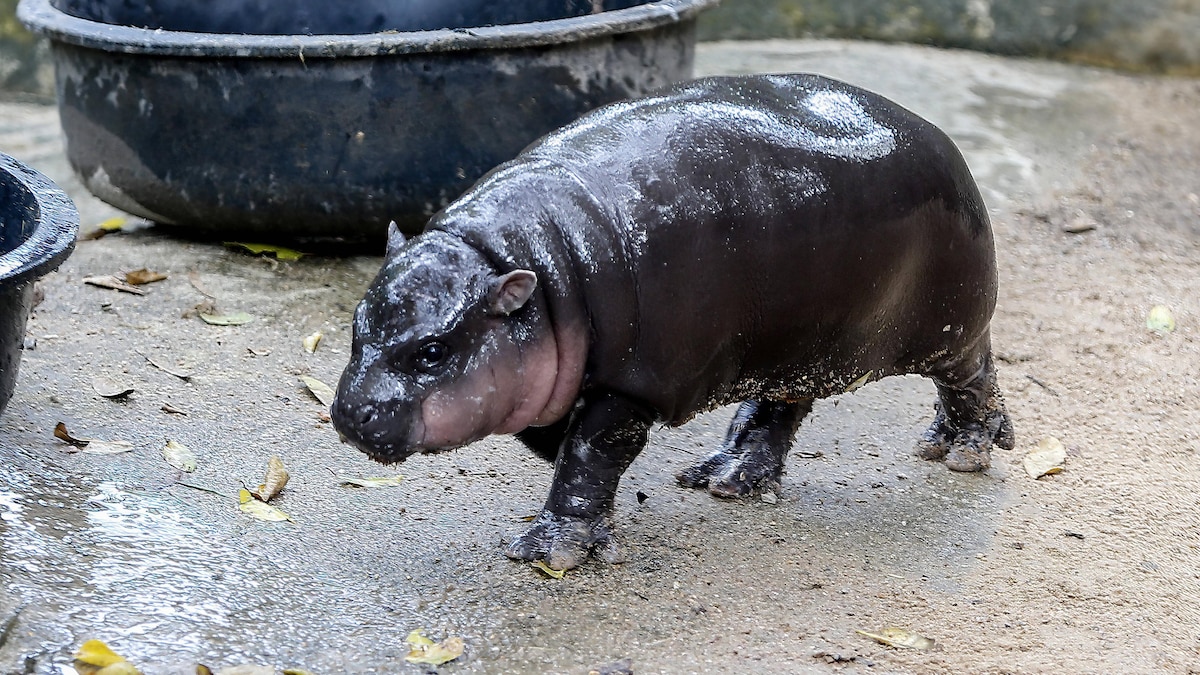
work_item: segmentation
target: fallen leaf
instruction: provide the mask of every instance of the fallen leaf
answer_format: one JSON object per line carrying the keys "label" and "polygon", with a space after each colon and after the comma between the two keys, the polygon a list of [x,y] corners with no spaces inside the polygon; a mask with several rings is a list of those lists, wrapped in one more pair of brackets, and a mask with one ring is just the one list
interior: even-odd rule
{"label": "fallen leaf", "polygon": [[894,647],[900,647],[926,651],[933,649],[936,645],[936,641],[900,627],[884,627],[878,634],[860,630],[855,631],[882,644]]}
{"label": "fallen leaf", "polygon": [[1152,307],[1147,316],[1146,323],[1147,328],[1153,331],[1161,333],[1166,333],[1173,332],[1176,327],[1176,322],[1170,308],[1164,305],[1157,305]]}
{"label": "fallen leaf", "polygon": [[55,437],[71,445],[82,452],[92,454],[118,454],[134,450],[133,444],[126,441],[106,441],[94,439],[85,439],[73,437],[67,429],[64,423],[60,422],[55,425],[54,433]]}
{"label": "fallen leaf", "polygon": [[112,275],[97,275],[83,278],[83,283],[91,285],[120,291],[140,296],[145,295],[145,291],[135,286],[131,285]]}
{"label": "fallen leaf", "polygon": [[259,520],[276,522],[279,521],[292,520],[286,513],[275,507],[258,500],[254,499],[250,492],[244,488],[239,491],[239,507],[241,511]]}
{"label": "fallen leaf", "polygon": [[132,451],[135,446],[131,443],[123,440],[107,441],[91,439],[86,446],[80,448],[81,452],[92,454],[101,454],[106,455],[119,454]]}
{"label": "fallen leaf", "polygon": [[858,378],[849,385],[846,388],[844,393],[850,393],[860,388],[869,382],[870,382],[874,375],[874,370],[870,370]]}
{"label": "fallen leaf", "polygon": [[267,471],[264,481],[253,494],[263,502],[268,502],[282,491],[286,485],[290,476],[280,457],[274,455],[269,458]]}
{"label": "fallen leaf", "polygon": [[314,675],[312,672],[304,669],[289,668],[282,671],[283,675]]}
{"label": "fallen leaf", "polygon": [[270,245],[239,242],[234,242],[224,242],[224,245],[231,248],[240,248],[254,255],[270,254],[280,261],[295,261],[300,259],[306,254],[289,248]]}
{"label": "fallen leaf", "polygon": [[165,445],[162,451],[162,456],[168,464],[180,471],[188,473],[194,472],[197,467],[197,463],[194,453],[184,445],[172,440],[168,440]]}
{"label": "fallen leaf", "polygon": [[315,353],[316,350],[324,334],[318,331],[308,336],[303,339],[303,348],[309,353]]}
{"label": "fallen leaf", "polygon": [[301,376],[301,380],[316,399],[324,405],[329,406],[331,405],[335,396],[335,391],[330,387],[319,380],[310,376]]}
{"label": "fallen leaf", "polygon": [[104,220],[97,224],[95,229],[81,235],[80,239],[86,241],[99,239],[108,234],[115,232],[120,231],[126,223],[127,219],[123,217],[114,217]]}
{"label": "fallen leaf", "polygon": [[94,391],[101,396],[107,398],[119,398],[127,396],[135,390],[133,386],[106,376],[98,376],[92,379],[92,386]]}
{"label": "fallen leaf", "polygon": [[229,326],[234,326],[243,325],[253,321],[254,317],[245,312],[238,312],[230,315],[218,315],[207,313],[202,313],[199,315],[202,320],[210,325]]}
{"label": "fallen leaf", "polygon": [[547,565],[544,561],[539,560],[531,563],[531,566],[548,576],[557,579],[561,579],[565,576],[566,570],[557,570]]}
{"label": "fallen leaf", "polygon": [[210,298],[200,302],[191,308],[185,311],[181,314],[181,318],[185,319],[189,319],[197,317],[203,314],[215,314],[217,310],[216,304],[214,300]]}
{"label": "fallen leaf", "polygon": [[143,285],[167,279],[168,275],[143,268],[125,273],[125,282],[132,285]]}
{"label": "fallen leaf", "polygon": [[144,358],[153,366],[166,373],[186,381],[190,379],[195,374],[191,372],[170,367],[150,356],[143,354]]}
{"label": "fallen leaf", "polygon": [[396,487],[401,485],[404,478],[401,474],[391,477],[353,478],[342,478],[340,484],[368,488],[391,487]]}
{"label": "fallen leaf", "polygon": [[75,660],[88,665],[102,667],[126,660],[106,645],[103,641],[92,639],[83,643],[74,656]]}
{"label": "fallen leaf", "polygon": [[81,448],[89,444],[89,440],[85,439],[78,439],[71,436],[64,422],[58,422],[54,429],[54,436],[59,439],[77,448]]}
{"label": "fallen leaf", "polygon": [[425,636],[422,628],[410,632],[406,640],[410,649],[404,660],[416,664],[441,665],[457,658],[464,652],[465,645],[462,639],[458,637],[449,637],[437,644]]}
{"label": "fallen leaf", "polygon": [[1042,476],[1061,472],[1066,458],[1066,451],[1064,446],[1057,438],[1050,436],[1039,441],[1037,448],[1027,453],[1022,462],[1024,469],[1030,477],[1036,479]]}

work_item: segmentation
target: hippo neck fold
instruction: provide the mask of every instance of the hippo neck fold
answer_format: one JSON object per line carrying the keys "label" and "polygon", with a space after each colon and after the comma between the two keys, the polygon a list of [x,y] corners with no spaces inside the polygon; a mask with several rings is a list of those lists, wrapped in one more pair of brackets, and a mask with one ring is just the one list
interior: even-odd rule
{"label": "hippo neck fold", "polygon": [[583,386],[596,329],[596,298],[589,298],[586,291],[604,287],[609,306],[623,308],[628,315],[621,325],[635,327],[632,264],[614,258],[622,256],[618,233],[609,224],[609,217],[576,176],[560,165],[532,158],[515,160],[495,169],[471,190],[432,220],[427,230],[452,234],[478,250],[501,274],[516,269],[528,269],[537,273],[539,290],[531,310],[544,312],[557,344],[559,372],[550,403],[536,421],[538,425],[550,424],[569,412]]}

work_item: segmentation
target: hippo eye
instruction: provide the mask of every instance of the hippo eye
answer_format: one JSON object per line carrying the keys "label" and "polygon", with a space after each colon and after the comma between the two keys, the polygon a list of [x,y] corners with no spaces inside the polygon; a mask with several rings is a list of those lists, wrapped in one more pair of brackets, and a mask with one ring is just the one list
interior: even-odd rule
{"label": "hippo eye", "polygon": [[432,341],[426,343],[419,348],[415,355],[415,360],[417,367],[423,370],[432,370],[437,368],[443,364],[449,354],[449,349],[445,344],[437,341]]}

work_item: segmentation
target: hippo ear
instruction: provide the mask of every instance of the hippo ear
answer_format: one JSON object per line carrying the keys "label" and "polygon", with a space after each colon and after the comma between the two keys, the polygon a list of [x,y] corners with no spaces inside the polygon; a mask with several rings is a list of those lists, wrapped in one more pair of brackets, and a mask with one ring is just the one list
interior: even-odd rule
{"label": "hippo ear", "polygon": [[494,279],[489,297],[489,305],[493,314],[508,315],[522,307],[532,295],[537,283],[536,273],[528,270],[519,269],[507,273]]}
{"label": "hippo ear", "polygon": [[389,257],[401,248],[406,240],[404,236],[400,231],[394,220],[389,223],[387,237],[387,244],[386,253]]}

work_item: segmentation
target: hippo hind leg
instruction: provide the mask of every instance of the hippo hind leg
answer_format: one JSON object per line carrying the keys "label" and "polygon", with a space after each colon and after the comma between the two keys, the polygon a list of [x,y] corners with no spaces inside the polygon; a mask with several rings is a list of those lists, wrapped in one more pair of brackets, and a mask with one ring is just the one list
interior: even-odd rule
{"label": "hippo hind leg", "polygon": [[990,466],[990,450],[993,445],[1011,451],[1015,443],[1013,427],[998,386],[993,360],[989,350],[982,359],[982,365],[974,374],[959,382],[933,377],[939,396],[935,419],[918,444],[918,457],[931,460],[942,460],[950,470],[967,472],[980,471]]}
{"label": "hippo hind leg", "polygon": [[677,477],[679,483],[685,487],[700,488],[705,487],[715,496],[731,498],[748,496],[778,487],[785,459],[800,424],[812,407],[812,398],[793,402],[749,400],[742,403],[729,427],[724,441],[720,448],[705,460],[681,472]]}

